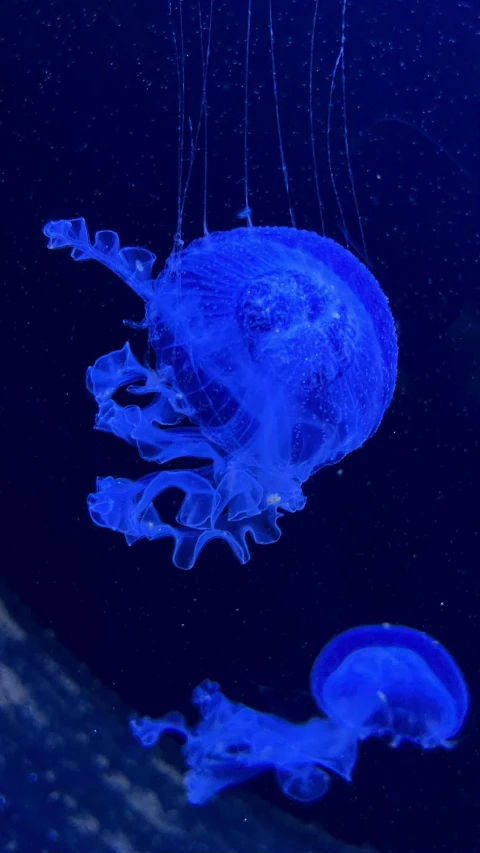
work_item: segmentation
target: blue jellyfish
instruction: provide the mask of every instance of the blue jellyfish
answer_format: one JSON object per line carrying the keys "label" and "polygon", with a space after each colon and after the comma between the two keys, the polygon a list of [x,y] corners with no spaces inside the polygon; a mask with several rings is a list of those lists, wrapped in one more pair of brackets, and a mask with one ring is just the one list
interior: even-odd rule
{"label": "blue jellyfish", "polygon": [[[115,231],[98,231],[91,243],[84,219],[51,221],[43,228],[50,248],[70,247],[74,260],[97,260],[117,274],[143,299],[151,359],[139,362],[128,345],[99,359],[87,372],[87,385],[99,405],[95,428],[112,433],[135,446],[144,459],[159,466],[189,457],[198,460],[198,467],[161,468],[136,481],[108,476],[97,480],[97,491],[87,499],[91,518],[96,524],[123,533],[129,545],[142,538],[174,537],[174,565],[189,570],[208,541],[216,537],[225,540],[242,564],[250,558],[246,534],[262,545],[279,539],[278,516],[304,508],[303,483],[320,468],[336,463],[374,434],[393,395],[397,365],[396,333],[388,302],[374,277],[358,259],[331,239],[289,227],[245,227],[209,234],[172,255],[158,276],[152,272],[155,256],[144,248],[121,248]],[[174,525],[162,520],[157,501],[159,494],[173,486],[186,494]],[[115,393],[124,386],[133,400],[127,407],[115,402]],[[138,406],[139,395],[148,395],[149,402]]]}
{"label": "blue jellyfish", "polygon": [[[180,81],[177,180],[177,224],[172,252],[159,276],[153,273],[155,256],[145,248],[121,248],[115,231],[98,231],[91,243],[84,219],[50,221],[44,228],[50,249],[69,247],[74,260],[96,260],[117,274],[144,300],[149,358],[137,360],[128,345],[99,359],[87,374],[87,384],[98,405],[96,428],[114,434],[136,447],[140,455],[157,468],[136,482],[124,478],[100,477],[88,503],[91,519],[98,525],[123,533],[129,545],[140,539],[174,538],[173,562],[180,568],[191,569],[204,545],[213,538],[224,539],[242,564],[250,558],[247,534],[258,544],[274,543],[280,536],[278,520],[283,513],[301,510],[306,503],[301,485],[322,467],[333,464],[364,443],[378,427],[393,395],[397,365],[396,333],[388,302],[375,278],[356,257],[329,238],[296,228],[282,138],[275,66],[274,29],[271,5],[268,26],[279,153],[292,227],[255,227],[252,223],[248,177],[248,98],[251,4],[248,0],[245,64],[244,157],[244,206],[240,215],[247,227],[209,234],[207,223],[207,172],[204,168],[204,237],[184,246],[181,222],[203,118],[207,161],[207,82],[212,30],[212,7],[209,14],[204,44],[201,10],[199,5],[203,87],[199,121],[195,134],[184,109],[185,53],[183,24],[175,36]],[[314,40],[318,11],[315,3],[310,46],[310,114],[312,163],[321,221],[324,228],[315,145],[313,108]],[[333,87],[344,57],[343,36],[333,72],[328,101],[327,142],[329,171],[344,234],[348,233],[331,164],[331,120]],[[172,487],[185,495],[174,524],[165,522],[161,494]],[[355,204],[365,259],[367,254],[350,163],[345,108],[343,126],[350,187]],[[186,176],[183,171],[186,136],[192,135],[192,149]],[[124,387],[131,396],[131,404],[121,407],[115,394]],[[341,10],[343,34],[347,2],[343,1]],[[345,72],[340,79],[345,103]]]}
{"label": "blue jellyfish", "polygon": [[312,697],[326,716],[312,718],[304,723],[294,723],[229,700],[221,692],[218,684],[207,680],[194,690],[192,700],[203,719],[191,730],[180,713],[171,713],[158,720],[134,717],[130,722],[131,731],[143,746],[152,747],[164,732],[173,731],[186,738],[183,750],[188,769],[185,779],[187,797],[192,804],[202,804],[224,788],[241,783],[267,770],[273,769],[280,787],[287,796],[303,803],[322,798],[329,788],[331,771],[349,782],[358,756],[358,742],[370,737],[388,737],[393,747],[407,740],[426,749],[455,746],[452,738],[460,731],[468,712],[469,696],[461,671],[448,652],[428,635],[408,627],[384,625],[356,627],[339,635],[326,645],[313,664],[310,682]]}
{"label": "blue jellyfish", "polygon": [[426,749],[453,746],[451,740],[462,727],[468,711],[469,699],[464,679],[456,663],[443,646],[427,634],[407,627],[384,624],[357,628],[346,631],[330,641],[318,655],[311,672],[311,690],[319,707],[331,720],[355,733],[360,741],[372,736],[384,736],[389,738],[392,746],[396,747],[405,740],[415,743]]}

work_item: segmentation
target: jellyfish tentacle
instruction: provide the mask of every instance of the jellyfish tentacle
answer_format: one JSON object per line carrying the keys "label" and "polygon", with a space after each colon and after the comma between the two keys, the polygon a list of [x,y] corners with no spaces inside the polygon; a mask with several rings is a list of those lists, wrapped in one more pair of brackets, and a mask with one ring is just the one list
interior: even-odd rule
{"label": "jellyfish tentacle", "polygon": [[[137,447],[142,458],[160,463],[176,458],[188,456],[206,458],[220,464],[220,457],[205,439],[198,427],[187,427],[176,430],[161,429],[164,427],[175,426],[183,420],[188,411],[182,398],[167,380],[167,375],[162,376],[159,372],[140,364],[133,355],[128,341],[122,349],[101,357],[87,372],[87,388],[93,395],[98,405],[95,428],[102,431],[109,432]],[[128,393],[137,398],[142,395],[153,395],[153,400],[142,408],[134,403],[123,407],[112,398],[120,388],[125,388]]]}
{"label": "jellyfish tentacle", "polygon": [[[242,564],[248,561],[250,554],[245,535],[249,532],[256,544],[269,544],[279,539],[280,531],[277,522],[277,507],[271,507],[255,515],[245,512],[236,520],[226,516],[217,518],[218,508],[215,489],[207,476],[209,470],[204,468],[202,472],[185,470],[161,471],[133,481],[125,478],[96,478],[96,492],[88,496],[88,507],[92,519],[97,526],[108,528],[122,533],[130,546],[143,537],[150,540],[172,537],[174,541],[173,563],[179,568],[191,569],[202,550],[210,540],[221,539],[228,543],[235,556]],[[179,526],[164,523],[154,503],[161,493],[172,488],[182,490],[185,495],[176,517]]]}
{"label": "jellyfish tentacle", "polygon": [[95,260],[107,267],[120,277],[142,298],[148,298],[152,291],[152,272],[156,257],[153,253],[146,249],[138,247],[127,247],[121,248],[117,232],[105,230],[96,232],[93,244],[91,243],[86,223],[83,217],[70,220],[51,221],[44,226],[43,233],[48,239],[47,248],[53,249],[62,248],[71,248],[71,256],[75,261]]}

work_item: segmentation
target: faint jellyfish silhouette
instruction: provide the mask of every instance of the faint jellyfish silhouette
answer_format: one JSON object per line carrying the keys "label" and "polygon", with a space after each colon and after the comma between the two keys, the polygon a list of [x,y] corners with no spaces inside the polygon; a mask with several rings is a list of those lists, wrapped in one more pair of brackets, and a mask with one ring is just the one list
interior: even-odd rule
{"label": "faint jellyfish silhouette", "polygon": [[200,806],[224,788],[240,784],[268,770],[274,770],[279,785],[287,796],[300,802],[309,802],[323,797],[329,788],[330,778],[323,768],[336,773],[349,782],[357,759],[357,739],[349,730],[326,719],[314,717],[304,723],[293,723],[272,714],[259,712],[240,703],[231,701],[221,693],[219,684],[206,679],[193,691],[192,700],[203,719],[191,730],[180,713],[173,712],[156,721],[147,717],[130,719],[131,732],[144,747],[152,747],[165,732],[173,732],[186,738],[183,752],[188,768],[184,780],[188,801]]}
{"label": "faint jellyfish silhouette", "polygon": [[194,690],[192,700],[203,719],[192,729],[176,711],[156,721],[148,717],[130,719],[131,731],[143,746],[151,748],[166,731],[176,732],[186,738],[183,752],[188,768],[185,778],[187,797],[194,804],[202,804],[226,787],[242,783],[263,772],[273,769],[282,792],[301,803],[322,798],[329,789],[331,771],[349,782],[358,757],[358,742],[370,737],[389,737],[392,747],[408,740],[426,749],[455,746],[452,739],[464,724],[470,700],[463,676],[454,660],[442,646],[426,634],[403,626],[376,625],[359,627],[342,633],[327,644],[313,664],[310,682],[312,696],[327,718],[314,717],[304,723],[293,723],[275,715],[261,712],[230,700],[222,694],[217,683],[206,680]]}

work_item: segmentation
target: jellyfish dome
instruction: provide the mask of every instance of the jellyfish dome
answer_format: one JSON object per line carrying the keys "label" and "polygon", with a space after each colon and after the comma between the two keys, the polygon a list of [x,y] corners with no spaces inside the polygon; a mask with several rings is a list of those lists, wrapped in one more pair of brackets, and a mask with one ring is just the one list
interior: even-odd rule
{"label": "jellyfish dome", "polygon": [[355,628],[341,634],[326,645],[313,664],[310,683],[312,696],[326,717],[313,717],[304,723],[294,723],[229,700],[221,693],[218,683],[206,680],[194,690],[192,700],[202,719],[190,729],[181,714],[173,712],[157,720],[133,717],[130,721],[131,734],[145,747],[152,747],[165,732],[175,732],[185,738],[183,753],[188,769],[184,779],[188,801],[201,805],[226,787],[239,784],[265,771],[273,770],[283,792],[292,799],[306,803],[323,797],[329,789],[331,772],[349,782],[358,757],[358,743],[368,737],[389,735],[393,747],[407,740],[428,749],[455,746],[450,739],[461,729],[468,711],[468,693],[462,674],[454,660],[440,644],[427,635],[406,627],[375,625]]}
{"label": "jellyfish dome", "polygon": [[[246,534],[263,545],[279,539],[278,516],[304,508],[303,482],[325,465],[333,465],[374,434],[393,395],[397,365],[396,331],[388,303],[375,278],[359,260],[335,242],[311,232],[284,227],[247,227],[209,234],[172,255],[160,275],[153,276],[154,255],[144,248],[121,248],[115,231],[99,231],[91,243],[84,219],[51,221],[43,228],[50,248],[70,247],[74,260],[96,260],[116,273],[146,302],[144,326],[148,333],[150,360],[137,361],[128,345],[99,359],[87,373],[87,384],[98,405],[96,428],[112,433],[137,447],[140,456],[158,466],[185,458],[198,460],[197,467],[162,468],[136,481],[99,477],[95,494],[89,496],[89,510],[94,523],[123,533],[129,545],[143,537],[150,539],[173,537],[175,565],[191,569],[204,545],[213,537],[225,540],[242,564],[250,557]],[[163,522],[157,496],[172,487],[185,492],[175,525]],[[124,386],[133,402],[123,407],[113,397]],[[149,395],[149,402],[140,407],[138,395]]]}
{"label": "jellyfish dome", "polygon": [[311,691],[319,707],[331,720],[355,733],[359,740],[374,736],[389,738],[392,746],[397,746],[403,741],[410,741],[426,749],[452,746],[451,740],[463,726],[468,711],[469,701],[468,692],[462,674],[454,660],[442,645],[425,633],[403,626],[383,625],[357,627],[342,633],[327,644],[316,659],[311,672]]}

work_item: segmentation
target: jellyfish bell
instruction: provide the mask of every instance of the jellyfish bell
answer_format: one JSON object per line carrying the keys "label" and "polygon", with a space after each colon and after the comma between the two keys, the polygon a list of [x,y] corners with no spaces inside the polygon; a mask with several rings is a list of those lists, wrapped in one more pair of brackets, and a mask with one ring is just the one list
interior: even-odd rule
{"label": "jellyfish bell", "polygon": [[394,747],[406,740],[427,749],[439,747],[451,748],[452,740],[462,727],[468,714],[469,697],[463,676],[455,661],[443,646],[427,634],[407,627],[384,624],[355,628],[342,633],[327,644],[316,659],[311,672],[311,692],[322,711],[331,719],[357,733],[358,740],[363,740],[369,737],[387,737]]}

